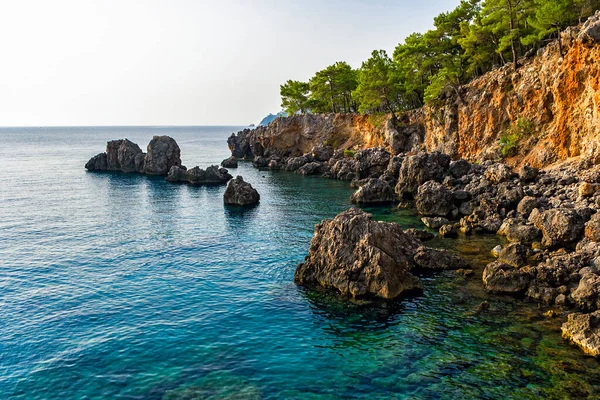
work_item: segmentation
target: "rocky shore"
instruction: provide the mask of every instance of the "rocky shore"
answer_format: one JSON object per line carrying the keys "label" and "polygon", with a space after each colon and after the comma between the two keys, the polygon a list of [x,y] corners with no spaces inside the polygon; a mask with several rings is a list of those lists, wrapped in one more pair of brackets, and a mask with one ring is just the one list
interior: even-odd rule
{"label": "rocky shore", "polygon": [[[600,309],[600,191],[600,168],[585,159],[573,159],[541,170],[525,165],[515,170],[500,161],[470,162],[460,159],[453,160],[441,152],[415,152],[394,154],[382,146],[353,152],[332,149],[329,145],[317,146],[301,156],[286,156],[278,152],[268,151],[255,143],[253,148],[259,152],[253,159],[254,167],[281,170],[348,181],[357,189],[351,200],[357,204],[396,203],[400,207],[414,209],[427,227],[438,230],[440,236],[449,237],[476,234],[495,234],[505,237],[509,244],[494,251],[498,259],[485,268],[482,285],[490,292],[515,296],[566,312],[573,310],[589,313]],[[410,277],[411,263],[394,259],[379,261],[393,253],[381,251],[381,247],[415,249],[402,234],[389,232],[378,236],[370,233],[361,239],[361,234],[340,237],[359,217],[353,212],[322,223],[317,228],[307,261],[298,268],[295,280],[302,285],[332,287],[344,295],[393,298],[405,291],[418,288],[418,282]],[[348,253],[362,241],[372,246],[360,251],[374,261],[349,258]],[[386,277],[394,276],[402,282],[389,281],[364,273],[372,270]],[[570,338],[582,347],[580,335],[570,334]],[[599,334],[598,326],[592,324],[592,330]],[[359,232],[371,229],[352,227]],[[236,136],[232,136],[228,143],[234,143]],[[410,255],[402,254],[403,259],[410,259]]]}

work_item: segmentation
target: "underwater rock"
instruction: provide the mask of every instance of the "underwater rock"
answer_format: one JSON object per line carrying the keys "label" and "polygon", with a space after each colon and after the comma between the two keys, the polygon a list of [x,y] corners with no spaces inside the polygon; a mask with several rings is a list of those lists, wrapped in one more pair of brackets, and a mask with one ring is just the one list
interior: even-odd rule
{"label": "underwater rock", "polygon": [[239,206],[252,205],[258,203],[260,199],[259,193],[252,187],[250,183],[245,182],[241,176],[238,176],[234,179],[230,180],[224,193],[224,203],[230,205],[241,205]]}
{"label": "underwater rock", "polygon": [[572,342],[578,346],[587,354],[596,357],[600,357],[600,311],[596,311],[596,312],[589,314],[576,313],[568,315],[568,320],[562,326],[562,337]]}

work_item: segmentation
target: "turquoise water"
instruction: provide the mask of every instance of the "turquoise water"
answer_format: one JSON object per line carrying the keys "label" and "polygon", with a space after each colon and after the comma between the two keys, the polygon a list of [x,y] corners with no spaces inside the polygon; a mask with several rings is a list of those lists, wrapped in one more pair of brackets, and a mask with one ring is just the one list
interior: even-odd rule
{"label": "turquoise water", "polygon": [[[468,279],[449,272],[424,277],[425,294],[393,303],[350,303],[295,287],[292,280],[296,264],[306,255],[314,224],[347,208],[351,191],[345,183],[281,172],[261,172],[244,163],[233,174],[241,174],[259,190],[262,202],[254,209],[225,208],[222,203],[223,187],[193,187],[169,184],[160,179],[133,175],[88,173],[82,168],[88,158],[104,149],[106,140],[127,137],[144,147],[153,134],[170,134],[181,144],[183,164],[207,166],[229,156],[225,140],[235,127],[189,128],[57,128],[0,130],[0,309],[0,397],[14,399],[161,399],[230,398],[253,399],[322,398],[591,398],[600,391],[600,363],[560,339],[560,320],[545,320],[536,307],[482,293],[479,276]],[[498,239],[492,236],[469,240],[437,240],[432,245],[458,250],[474,263],[477,276]],[[376,218],[397,222],[406,227],[422,225],[409,212],[373,207]],[[477,305],[485,299],[491,303],[491,311],[477,314]]]}

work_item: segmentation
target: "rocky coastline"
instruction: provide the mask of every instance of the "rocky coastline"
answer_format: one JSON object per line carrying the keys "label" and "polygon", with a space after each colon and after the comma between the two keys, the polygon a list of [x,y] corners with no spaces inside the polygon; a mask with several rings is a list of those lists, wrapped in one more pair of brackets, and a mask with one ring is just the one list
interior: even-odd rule
{"label": "rocky coastline", "polygon": [[[367,148],[354,153],[334,148],[324,143],[299,156],[270,151],[255,141],[248,146],[258,153],[251,159],[256,168],[279,170],[348,181],[357,189],[351,200],[358,204],[386,203],[412,209],[422,218],[425,226],[437,230],[440,236],[451,238],[458,235],[495,234],[506,239],[507,245],[495,248],[497,260],[487,265],[483,273],[482,286],[491,293],[514,296],[560,312],[564,315],[582,313],[586,317],[600,309],[600,169],[587,158],[571,159],[543,169],[538,169],[525,164],[515,170],[501,160],[478,162],[456,159],[440,152],[412,152],[395,154],[385,147]],[[317,226],[307,261],[298,267],[295,280],[301,285],[325,287],[351,297],[362,296],[393,298],[408,290],[418,289],[418,281],[414,280],[409,261],[398,262],[397,257],[411,258],[398,249],[415,249],[401,240],[387,244],[395,234],[356,236],[338,236],[349,229],[360,232],[374,230],[362,227],[347,228],[351,220],[362,218],[349,211]],[[595,319],[586,324],[564,323],[563,334],[590,354],[598,354],[600,341],[587,339],[600,335],[600,329]],[[346,247],[358,250],[360,241],[370,244],[361,254],[350,257]],[[379,277],[363,271],[375,271],[382,276],[401,278],[404,284],[387,280],[385,285]],[[237,135],[229,138],[230,149],[235,157]],[[379,253],[383,253],[395,260],[382,262]],[[573,329],[586,326],[586,335]],[[390,252],[381,251],[382,246],[389,246]],[[343,265],[342,271],[332,267]]]}

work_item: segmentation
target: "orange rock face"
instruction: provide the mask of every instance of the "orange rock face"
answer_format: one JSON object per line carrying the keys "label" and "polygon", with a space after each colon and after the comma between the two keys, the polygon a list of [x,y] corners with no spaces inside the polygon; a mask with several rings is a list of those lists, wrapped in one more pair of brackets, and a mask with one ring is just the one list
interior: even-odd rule
{"label": "orange rock face", "polygon": [[497,157],[500,152],[500,137],[522,120],[531,128],[519,138],[514,156],[507,161],[513,165],[528,163],[536,167],[544,167],[556,162],[579,156],[588,158],[595,163],[600,161],[600,44],[596,42],[582,42],[578,37],[580,28],[570,28],[561,34],[565,57],[560,57],[557,43],[552,43],[540,51],[538,55],[523,62],[515,73],[511,66],[505,66],[489,73],[463,87],[461,98],[439,109],[426,108],[424,123],[426,127],[425,144],[428,151],[441,150],[454,157],[472,160]]}

